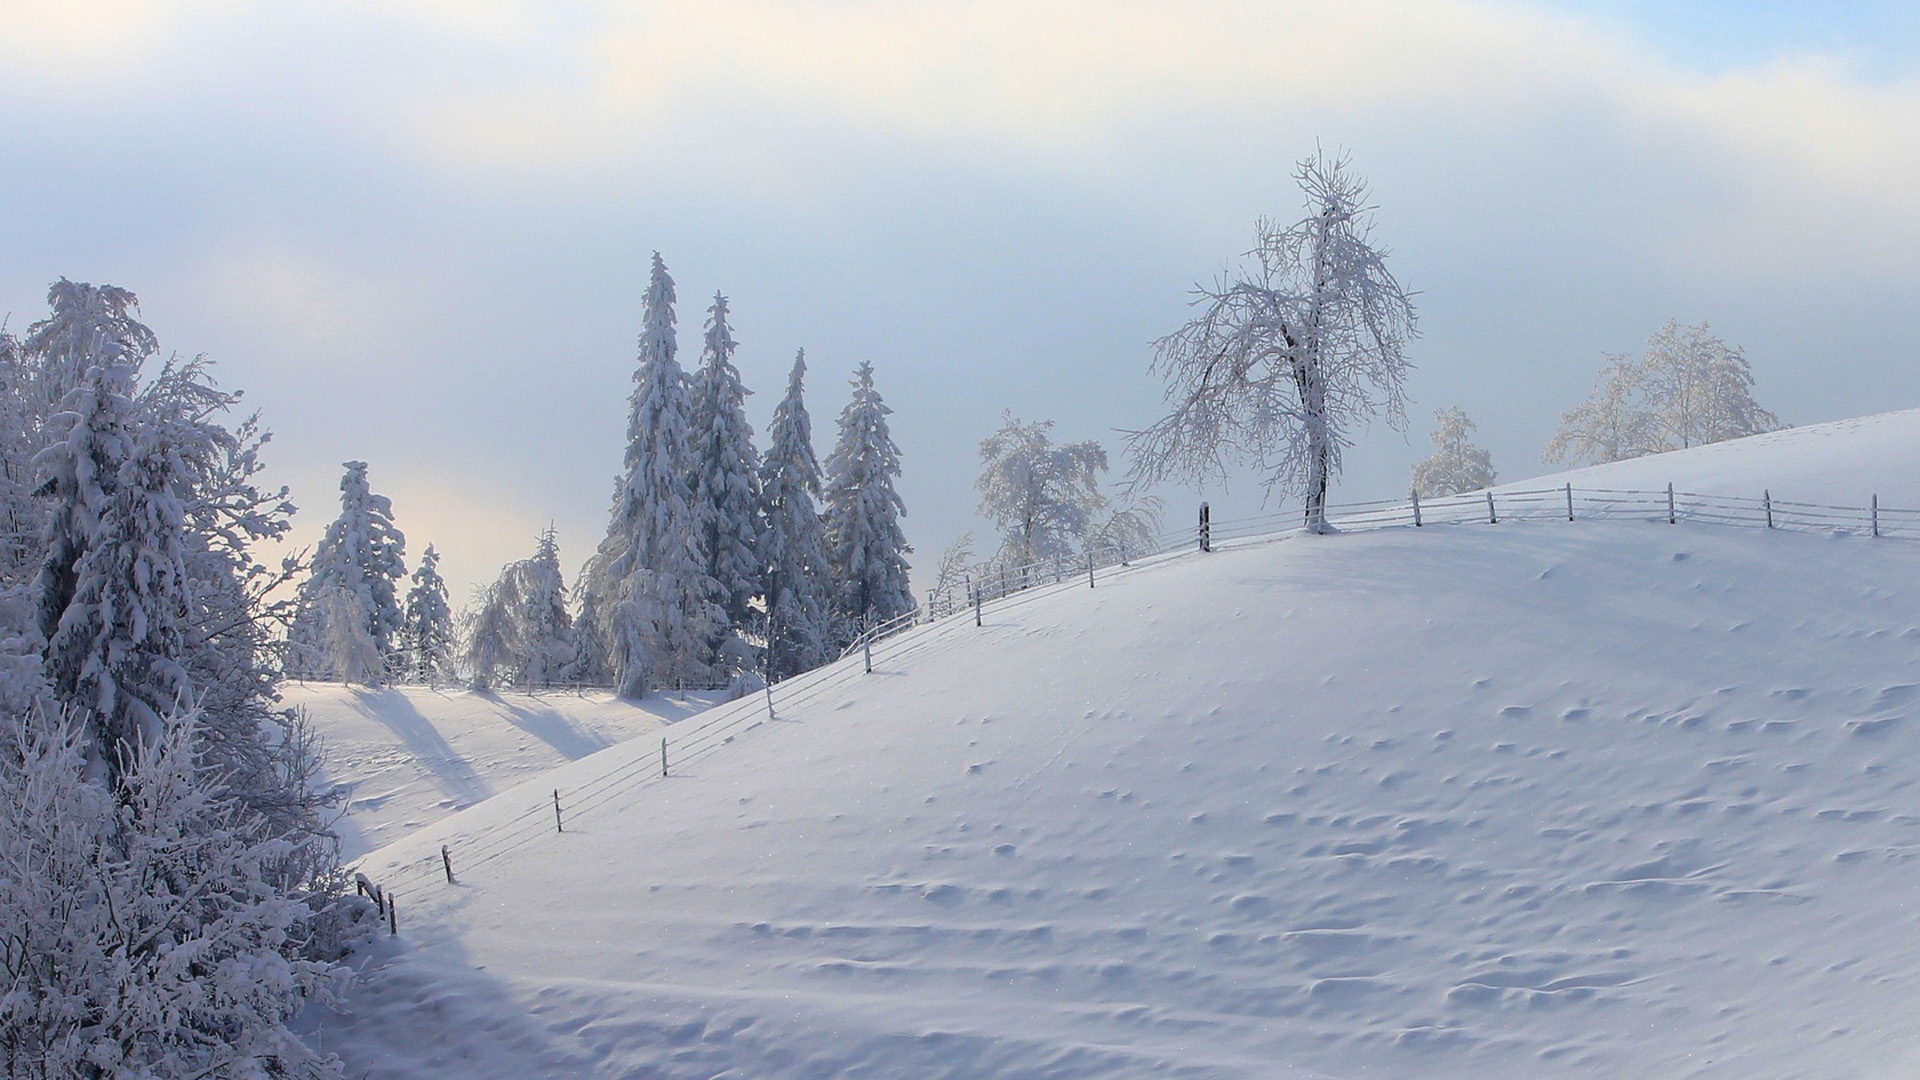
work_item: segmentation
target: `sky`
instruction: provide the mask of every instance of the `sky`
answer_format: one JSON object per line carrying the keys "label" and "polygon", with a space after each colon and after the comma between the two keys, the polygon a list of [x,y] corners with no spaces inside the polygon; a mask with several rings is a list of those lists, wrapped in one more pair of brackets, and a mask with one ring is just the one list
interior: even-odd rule
{"label": "sky", "polygon": [[[922,571],[962,532],[994,545],[976,510],[977,447],[1003,415],[1054,420],[1060,440],[1099,439],[1124,472],[1124,435],[1161,415],[1151,342],[1182,324],[1195,282],[1212,280],[1250,246],[1255,219],[1299,216],[1293,163],[1319,149],[1346,154],[1372,185],[1376,237],[1421,314],[1404,431],[1381,421],[1357,436],[1336,500],[1400,493],[1439,407],[1465,408],[1504,481],[1533,474],[1561,413],[1582,400],[1607,354],[1636,352],[1667,319],[1708,323],[1750,359],[1759,402],[1795,425],[1920,405],[1920,16],[1911,4],[1656,3],[1651,0],[1242,2],[1091,0],[669,0],[665,2],[0,0],[0,311],[16,331],[42,315],[47,284],[59,277],[130,287],[166,349],[209,356],[273,431],[270,474],[293,488],[300,538],[311,543],[335,512],[341,462],[366,459],[375,489],[391,496],[412,557],[435,543],[458,602],[555,525],[570,570],[599,542],[621,456],[646,269],[657,249],[678,281],[682,359],[691,365],[713,292],[728,295],[752,419],[763,433],[796,348],[806,347],[815,439],[824,456],[855,365],[872,361],[903,455],[904,525]],[[1209,498],[1216,520],[1260,511],[1265,493],[1250,471],[1204,491],[1161,489],[1173,525]]]}

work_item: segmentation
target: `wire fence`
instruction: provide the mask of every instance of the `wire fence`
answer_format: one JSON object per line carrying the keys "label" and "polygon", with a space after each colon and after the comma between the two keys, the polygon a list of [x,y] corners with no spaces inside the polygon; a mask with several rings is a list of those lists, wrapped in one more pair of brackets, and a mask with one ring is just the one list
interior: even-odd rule
{"label": "wire fence", "polygon": [[[518,811],[472,835],[449,837],[439,852],[425,851],[391,871],[381,884],[388,896],[410,894],[467,875],[628,800],[642,788],[660,783],[770,721],[790,719],[808,705],[872,673],[876,664],[897,666],[998,613],[1066,590],[1094,587],[1146,565],[1212,549],[1223,542],[1266,542],[1304,531],[1304,513],[1293,510],[1211,522],[1204,503],[1196,528],[1168,530],[1132,546],[1102,544],[1070,557],[990,562],[930,591],[924,608],[869,627],[842,651],[840,659],[673,724],[660,739],[657,754],[635,741],[617,763],[569,788],[535,791],[521,787],[494,798],[520,800]],[[1626,520],[1920,538],[1920,510],[1880,506],[1877,495],[1864,507],[1774,499],[1768,491],[1754,497],[1703,494],[1685,491],[1578,488],[1569,484],[1554,488],[1479,491],[1435,497],[1328,504],[1325,517],[1335,532],[1539,521]]]}

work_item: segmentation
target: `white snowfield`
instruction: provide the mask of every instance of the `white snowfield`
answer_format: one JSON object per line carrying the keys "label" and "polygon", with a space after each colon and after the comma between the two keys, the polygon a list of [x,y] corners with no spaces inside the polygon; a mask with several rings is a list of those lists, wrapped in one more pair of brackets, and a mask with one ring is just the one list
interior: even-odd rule
{"label": "white snowfield", "polygon": [[345,801],[335,826],[346,858],[353,859],[550,769],[660,728],[710,704],[713,694],[653,698],[641,703],[623,702],[606,693],[479,693],[447,688],[404,687],[377,689],[309,681],[282,686],[283,705],[304,709],[322,740],[326,763],[321,783],[344,787]]}
{"label": "white snowfield", "polygon": [[[781,687],[777,720],[750,727],[658,778],[658,740],[639,739],[574,762],[367,857],[366,872],[399,887],[399,933],[368,956],[346,1014],[310,1012],[308,1030],[358,1077],[938,1077],[1896,1078],[1920,1071],[1920,542],[1860,535],[1586,520],[1448,526],[1236,543],[1212,554],[1184,553],[986,609],[984,628],[963,614],[885,643],[869,676],[855,662]],[[1908,412],[1632,463],[1659,483],[1783,489],[1845,475],[1890,502],[1919,507],[1920,415]],[[536,820],[554,788],[602,795],[559,833]],[[446,842],[460,883],[434,882]]]}

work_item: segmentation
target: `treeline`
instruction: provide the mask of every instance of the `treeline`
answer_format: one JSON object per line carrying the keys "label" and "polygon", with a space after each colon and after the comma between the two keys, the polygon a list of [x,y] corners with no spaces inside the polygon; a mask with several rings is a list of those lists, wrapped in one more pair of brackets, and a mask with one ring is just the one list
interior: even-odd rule
{"label": "treeline", "polygon": [[826,663],[866,628],[914,611],[896,481],[901,465],[870,363],[857,367],[834,447],[823,463],[816,457],[804,394],[805,352],[797,352],[762,455],[747,420],[727,297],[716,292],[708,308],[698,365],[691,373],[679,364],[675,283],[656,252],[643,310],[623,472],[616,481],[607,533],[570,588],[564,579],[557,537],[548,529],[458,616],[452,612],[429,546],[403,599],[404,542],[387,499],[370,491],[364,462],[347,462],[340,514],[314,552],[289,633],[289,670],[298,676],[370,683],[456,679],[475,687],[577,685],[611,686],[632,699],[664,686],[749,689]]}

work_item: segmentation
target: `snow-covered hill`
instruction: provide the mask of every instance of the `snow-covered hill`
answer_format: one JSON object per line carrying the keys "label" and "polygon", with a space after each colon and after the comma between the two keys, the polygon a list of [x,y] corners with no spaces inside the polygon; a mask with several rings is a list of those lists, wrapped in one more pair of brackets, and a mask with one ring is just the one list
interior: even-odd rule
{"label": "snow-covered hill", "polygon": [[[358,1076],[381,1077],[1618,1077],[1904,1077],[1920,1067],[1920,544],[1863,537],[1582,519],[1296,537],[1157,559],[1101,580],[911,632],[879,650],[871,676],[841,667],[785,688],[778,715],[657,779],[657,741],[639,739],[574,762],[368,857],[374,878],[402,883],[400,933],[369,958],[348,1015],[310,1014],[313,1034]],[[1820,466],[1906,503],[1920,413],[1858,422],[1882,434]],[[1709,451],[1735,493],[1782,484],[1778,464],[1805,465],[1848,435],[1822,426]],[[537,822],[552,788],[601,799],[557,835]],[[442,842],[450,844],[460,884],[433,883]],[[1702,489],[1679,458],[1638,464]]]}
{"label": "snow-covered hill", "polygon": [[405,687],[379,690],[315,682],[289,684],[283,688],[284,705],[303,709],[323,744],[326,766],[321,782],[345,787],[346,802],[336,826],[347,858],[356,858],[520,782],[623,741],[646,734],[711,704],[712,694],[653,698],[641,704],[623,702],[606,693],[476,693],[460,690]]}

